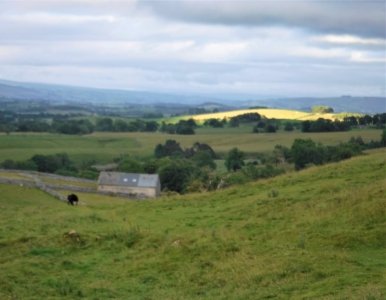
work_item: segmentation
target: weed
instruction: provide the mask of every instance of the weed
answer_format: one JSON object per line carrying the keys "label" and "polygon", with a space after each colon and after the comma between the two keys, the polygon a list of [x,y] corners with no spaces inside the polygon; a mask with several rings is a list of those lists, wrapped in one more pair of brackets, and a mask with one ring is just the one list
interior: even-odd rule
{"label": "weed", "polygon": [[126,241],[125,243],[128,248],[130,248],[134,246],[142,237],[141,231],[140,231],[139,227],[131,227],[127,234]]}
{"label": "weed", "polygon": [[279,193],[277,190],[273,189],[268,192],[268,197],[270,198],[274,198],[278,197]]}
{"label": "weed", "polygon": [[299,237],[297,245],[300,249],[305,249],[305,245],[306,245],[305,241],[305,237],[304,234],[301,234]]}
{"label": "weed", "polygon": [[30,255],[39,256],[48,256],[57,254],[61,250],[54,248],[32,248],[29,253]]}

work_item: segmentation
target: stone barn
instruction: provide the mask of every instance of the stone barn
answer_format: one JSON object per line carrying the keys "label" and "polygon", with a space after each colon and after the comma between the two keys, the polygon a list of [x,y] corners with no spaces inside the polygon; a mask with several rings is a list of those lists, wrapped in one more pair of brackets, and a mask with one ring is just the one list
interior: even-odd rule
{"label": "stone barn", "polygon": [[120,195],[126,195],[135,198],[154,198],[159,196],[161,188],[160,183],[159,176],[156,174],[137,174],[133,173],[111,172],[101,172],[99,176],[98,183],[98,191],[104,193],[108,193]]}

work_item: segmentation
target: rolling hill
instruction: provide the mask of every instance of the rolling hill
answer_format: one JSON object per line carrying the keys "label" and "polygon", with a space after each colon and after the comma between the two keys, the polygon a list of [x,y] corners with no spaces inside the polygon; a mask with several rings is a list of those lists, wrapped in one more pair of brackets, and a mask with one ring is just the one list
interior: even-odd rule
{"label": "rolling hill", "polygon": [[194,93],[180,94],[148,91],[126,90],[104,89],[48,84],[19,82],[0,79],[0,99],[29,100],[33,100],[50,101],[56,103],[74,103],[87,105],[91,103],[95,105],[108,105],[113,106],[125,104],[128,105],[141,105],[170,104],[187,107],[192,106],[205,106],[206,103],[215,103],[215,108],[220,108],[220,110],[227,110],[232,108],[248,108],[254,106],[265,106],[273,108],[308,111],[315,105],[326,105],[332,107],[335,112],[343,112],[366,113],[372,114],[386,112],[386,97],[347,96],[323,98],[312,95],[306,98],[295,98],[290,95],[281,97],[282,98],[254,95],[231,95],[222,93],[205,95],[206,94]]}
{"label": "rolling hill", "polygon": [[78,207],[71,207],[37,190],[18,186],[0,185],[0,299],[243,299],[289,298],[354,299],[384,299],[386,292],[386,207],[386,153],[384,148],[340,163],[310,168],[304,171],[210,193],[165,197],[154,201],[134,202],[93,194],[79,194],[81,202]]}

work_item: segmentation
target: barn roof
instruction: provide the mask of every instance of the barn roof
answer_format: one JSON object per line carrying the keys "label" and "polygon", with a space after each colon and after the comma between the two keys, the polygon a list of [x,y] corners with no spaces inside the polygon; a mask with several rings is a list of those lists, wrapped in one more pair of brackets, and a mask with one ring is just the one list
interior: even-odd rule
{"label": "barn roof", "polygon": [[111,172],[101,172],[99,176],[98,183],[100,185],[124,186],[131,187],[157,187],[159,184],[159,176],[156,174],[141,174],[133,173]]}

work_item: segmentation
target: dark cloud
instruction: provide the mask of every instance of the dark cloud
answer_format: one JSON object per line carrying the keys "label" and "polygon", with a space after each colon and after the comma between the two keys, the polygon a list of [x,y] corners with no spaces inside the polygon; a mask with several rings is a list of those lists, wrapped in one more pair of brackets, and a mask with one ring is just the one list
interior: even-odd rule
{"label": "dark cloud", "polygon": [[254,26],[276,26],[297,27],[318,32],[328,33],[357,35],[367,37],[376,37],[385,38],[386,24],[386,6],[384,1],[311,1],[292,1],[288,0],[278,1],[181,1],[144,2],[140,4],[149,8],[160,16],[187,22],[231,25]]}
{"label": "dark cloud", "polygon": [[146,89],[164,91],[223,93],[257,93],[283,95],[384,94],[385,79],[385,2],[331,0],[309,1],[302,0],[274,1],[243,0],[239,1],[213,1],[207,0],[187,1],[95,0],[57,0],[53,1],[31,0],[0,0],[0,78],[114,88]]}

